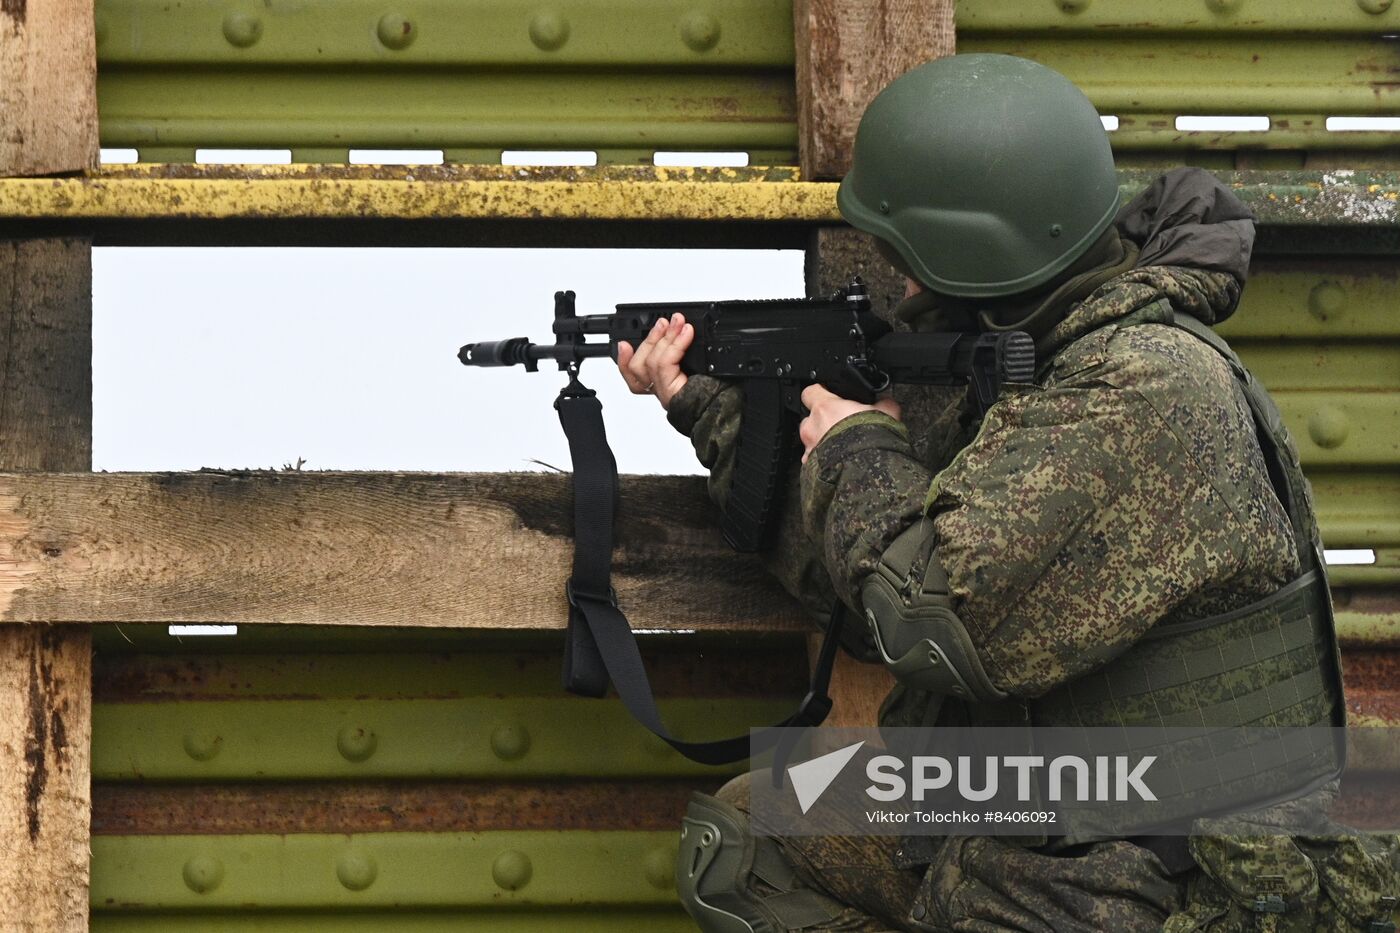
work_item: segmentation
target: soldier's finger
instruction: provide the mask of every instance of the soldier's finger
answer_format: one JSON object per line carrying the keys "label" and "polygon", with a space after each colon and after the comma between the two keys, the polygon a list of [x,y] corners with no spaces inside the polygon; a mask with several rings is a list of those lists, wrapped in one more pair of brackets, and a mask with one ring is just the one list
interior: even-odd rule
{"label": "soldier's finger", "polygon": [[636,350],[629,363],[629,370],[637,381],[638,386],[647,387],[652,381],[649,372],[648,359],[658,343],[664,336],[667,322],[664,318],[657,321],[640,346]]}
{"label": "soldier's finger", "polygon": [[682,389],[688,380],[679,363],[694,337],[694,325],[684,324],[669,348],[665,351],[667,355],[664,365],[658,366],[658,378],[656,382],[656,393],[668,406],[670,399]]}
{"label": "soldier's finger", "polygon": [[685,353],[693,341],[694,333],[694,327],[686,322],[683,315],[677,314],[674,319],[668,337],[668,343],[663,347],[659,347],[658,360],[661,366],[671,369],[679,369],[679,364]]}
{"label": "soldier's finger", "polygon": [[803,390],[801,397],[802,404],[809,410],[813,409],[821,402],[839,398],[823,386],[815,383]]}
{"label": "soldier's finger", "polygon": [[617,348],[617,363],[620,374],[633,394],[645,394],[644,384],[631,372],[630,363],[636,351],[631,345],[620,341]]}
{"label": "soldier's finger", "polygon": [[647,358],[648,377],[654,382],[662,382],[667,374],[667,360],[670,349],[680,332],[681,328],[677,320],[680,315],[675,315],[668,321],[665,333],[658,340]]}

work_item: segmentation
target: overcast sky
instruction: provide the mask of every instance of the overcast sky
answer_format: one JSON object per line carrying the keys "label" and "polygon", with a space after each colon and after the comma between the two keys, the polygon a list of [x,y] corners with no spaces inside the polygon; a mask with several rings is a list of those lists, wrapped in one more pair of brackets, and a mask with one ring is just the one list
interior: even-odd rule
{"label": "overcast sky", "polygon": [[[569,468],[567,449],[552,403],[564,379],[556,370],[466,369],[454,357],[462,343],[518,336],[549,341],[554,290],[572,288],[579,294],[579,313],[603,313],[619,302],[800,296],[803,292],[801,251],[345,248],[107,248],[94,249],[94,469],[110,471],[280,467],[303,457],[306,469],[497,471],[540,469],[531,459]],[[593,361],[583,367],[585,383],[600,390],[610,439],[622,472],[699,472],[688,442],[671,429],[655,399],[630,396],[609,362]]]}

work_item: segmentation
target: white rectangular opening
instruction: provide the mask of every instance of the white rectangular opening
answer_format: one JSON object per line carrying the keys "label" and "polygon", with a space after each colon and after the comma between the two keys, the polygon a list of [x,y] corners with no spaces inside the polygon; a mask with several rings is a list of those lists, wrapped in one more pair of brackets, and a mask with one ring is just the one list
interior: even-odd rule
{"label": "white rectangular opening", "polygon": [[504,150],[501,156],[501,164],[509,166],[575,166],[592,167],[597,165],[598,157],[596,151],[530,150]]}
{"label": "white rectangular opening", "polygon": [[1118,131],[1120,122],[1117,115],[1101,115],[1100,118],[1104,129],[1109,132]]}
{"label": "white rectangular opening", "polygon": [[746,167],[749,163],[749,153],[743,152],[660,151],[653,154],[653,164],[659,167]]}
{"label": "white rectangular opening", "polygon": [[291,164],[291,149],[197,149],[195,153],[195,162],[201,164]]}
{"label": "white rectangular opening", "polygon": [[[798,297],[805,292],[801,249],[713,249],[698,260],[695,249],[340,247],[97,247],[93,250],[93,469],[100,470],[284,469],[302,459],[305,470],[361,469],[490,472],[569,468],[569,452],[553,404],[565,377],[555,368],[469,368],[456,358],[463,343],[521,337],[551,344],[555,290],[576,290],[579,314],[610,313],[617,303]],[[597,358],[582,366],[582,382],[600,394],[609,440],[624,473],[696,473],[702,471],[688,439],[669,427],[655,397],[631,395],[611,361]]]}
{"label": "white rectangular opening", "polygon": [[99,160],[101,164],[127,164],[139,162],[139,154],[136,148],[101,148],[99,154]]}
{"label": "white rectangular opening", "polygon": [[1400,131],[1400,117],[1349,117],[1335,116],[1326,118],[1326,130],[1337,132],[1378,131]]}
{"label": "white rectangular opening", "polygon": [[1325,549],[1324,554],[1324,560],[1330,566],[1340,566],[1373,565],[1376,561],[1375,551],[1371,549]]}
{"label": "white rectangular opening", "polygon": [[1176,117],[1175,128],[1181,131],[1234,132],[1257,132],[1268,131],[1271,126],[1270,118],[1266,116],[1218,116],[1185,115]]}
{"label": "white rectangular opening", "polygon": [[390,165],[438,165],[444,163],[443,150],[373,149],[351,149],[348,153],[349,164]]}
{"label": "white rectangular opening", "polygon": [[168,625],[168,634],[172,636],[232,636],[237,634],[238,629],[237,625],[201,624],[188,624],[184,625]]}

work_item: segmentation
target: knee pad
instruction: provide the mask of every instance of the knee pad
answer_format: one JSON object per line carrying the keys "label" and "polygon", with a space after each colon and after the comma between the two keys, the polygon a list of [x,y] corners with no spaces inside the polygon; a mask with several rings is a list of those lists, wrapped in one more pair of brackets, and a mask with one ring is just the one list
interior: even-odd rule
{"label": "knee pad", "polygon": [[776,933],[776,929],[769,921],[750,885],[754,857],[755,843],[745,815],[732,806],[709,795],[695,793],[692,797],[683,820],[676,870],[676,888],[685,909],[705,933]]}
{"label": "knee pad", "polygon": [[778,933],[821,925],[839,916],[843,906],[822,894],[801,885],[771,839],[756,839],[743,812],[711,795],[693,794],[683,820],[676,870],[676,888],[683,905],[704,933]]}

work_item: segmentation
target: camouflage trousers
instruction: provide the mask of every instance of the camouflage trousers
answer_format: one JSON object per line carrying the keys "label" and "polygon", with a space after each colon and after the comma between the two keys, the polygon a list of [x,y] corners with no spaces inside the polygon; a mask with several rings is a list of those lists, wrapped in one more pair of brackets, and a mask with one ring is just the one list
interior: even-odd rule
{"label": "camouflage trousers", "polygon": [[[952,931],[956,933],[1142,933],[1165,930],[1169,933],[1349,933],[1393,933],[1394,896],[1400,893],[1400,846],[1394,836],[1291,837],[1274,835],[1239,838],[1213,835],[1192,838],[1191,851],[1198,865],[1173,876],[1153,852],[1127,841],[1096,842],[1071,856],[1042,854],[994,837],[946,837],[930,865],[920,869],[901,869],[900,838],[850,835],[771,839],[800,884],[846,905],[839,915],[818,925],[791,928],[804,931]],[[716,796],[747,814],[750,774],[725,784]]]}

